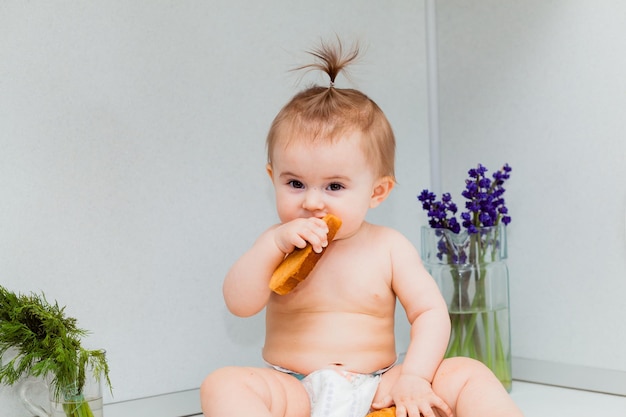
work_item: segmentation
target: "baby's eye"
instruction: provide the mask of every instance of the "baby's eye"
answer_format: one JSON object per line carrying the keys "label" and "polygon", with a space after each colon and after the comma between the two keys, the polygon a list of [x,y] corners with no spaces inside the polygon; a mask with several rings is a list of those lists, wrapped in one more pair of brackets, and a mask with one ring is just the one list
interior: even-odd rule
{"label": "baby's eye", "polygon": [[344,188],[342,184],[336,183],[331,183],[328,187],[329,190],[332,191],[338,191],[343,189]]}
{"label": "baby's eye", "polygon": [[304,188],[304,184],[301,182],[297,180],[291,180],[287,183],[293,188],[300,189]]}

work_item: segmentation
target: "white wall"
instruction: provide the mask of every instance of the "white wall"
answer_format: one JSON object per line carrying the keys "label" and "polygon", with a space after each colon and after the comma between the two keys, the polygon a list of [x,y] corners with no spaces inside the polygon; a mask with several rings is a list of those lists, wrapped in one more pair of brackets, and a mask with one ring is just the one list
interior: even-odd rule
{"label": "white wall", "polygon": [[512,320],[512,348],[515,357],[595,368],[622,371],[622,383],[626,377],[626,325],[624,319],[624,295],[626,291],[626,250],[625,227],[626,197],[626,3],[615,0],[590,1],[580,0],[542,1],[485,0],[477,1],[447,0],[438,2],[441,131],[444,188],[459,194],[463,187],[467,169],[480,161],[493,170],[508,161],[514,169],[506,191],[513,222],[509,228],[509,256]]}
{"label": "white wall", "polygon": [[[354,84],[375,99],[387,113],[398,135],[398,186],[389,202],[372,213],[372,219],[399,228],[417,245],[423,216],[414,196],[429,185],[424,20],[422,1],[241,1],[26,2],[8,0],[0,4],[0,283],[16,291],[42,291],[62,304],[92,333],[86,345],[108,349],[116,401],[197,387],[207,372],[227,364],[259,364],[263,316],[244,320],[228,316],[219,290],[225,270],[275,218],[270,183],[264,175],[264,136],[275,113],[303,85],[287,70],[307,58],[300,52],[335,32],[347,39],[360,38],[368,48],[361,65],[354,69]],[[441,124],[444,188],[460,190],[466,169],[479,161],[493,168],[506,160],[515,168],[507,194],[514,220],[509,231],[514,356],[626,371],[622,296],[625,291],[625,117],[625,7],[620,1],[452,1],[438,2]],[[0,405],[8,404],[7,388],[0,388]],[[405,328],[400,327],[399,349],[407,342]]]}
{"label": "white wall", "polygon": [[[421,216],[414,196],[428,184],[428,167],[423,6],[420,1],[322,1],[312,2],[239,0],[193,1],[22,2],[8,0],[0,4],[0,283],[17,292],[43,291],[50,300],[57,300],[92,333],[86,340],[87,347],[107,349],[114,387],[114,402],[197,387],[208,372],[226,364],[260,364],[263,316],[238,320],[227,313],[221,297],[221,280],[231,264],[267,226],[276,221],[271,186],[264,172],[264,139],[271,120],[282,105],[311,79],[298,83],[298,76],[287,71],[308,58],[301,51],[336,33],[347,40],[360,39],[367,50],[360,65],[353,68],[353,84],[338,80],[339,86],[359,88],[371,96],[387,113],[398,135],[398,187],[389,201],[372,214],[372,219],[400,228],[417,244]],[[400,327],[399,350],[407,343],[407,327]],[[5,387],[0,389],[3,414],[10,398]]]}

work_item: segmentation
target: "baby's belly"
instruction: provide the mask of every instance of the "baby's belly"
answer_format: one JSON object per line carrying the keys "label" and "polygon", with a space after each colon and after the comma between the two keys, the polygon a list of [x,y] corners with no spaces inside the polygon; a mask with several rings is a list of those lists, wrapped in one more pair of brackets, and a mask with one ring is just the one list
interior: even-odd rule
{"label": "baby's belly", "polygon": [[282,315],[268,311],[268,322],[263,357],[269,363],[289,369],[298,373],[307,374],[316,370],[332,366],[359,373],[371,373],[388,366],[396,360],[394,325],[392,319],[354,313],[316,312],[301,312]]}

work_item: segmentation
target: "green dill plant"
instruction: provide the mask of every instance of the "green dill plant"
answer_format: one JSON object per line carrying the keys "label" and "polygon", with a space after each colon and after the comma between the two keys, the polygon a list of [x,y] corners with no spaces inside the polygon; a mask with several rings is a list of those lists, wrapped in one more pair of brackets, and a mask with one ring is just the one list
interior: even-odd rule
{"label": "green dill plant", "polygon": [[104,376],[107,386],[111,389],[108,364],[103,350],[87,350],[81,346],[81,338],[88,333],[77,326],[77,319],[65,315],[65,307],[60,307],[57,302],[49,303],[44,294],[17,294],[8,290],[0,285],[0,359],[10,350],[15,356],[6,362],[0,362],[0,384],[14,385],[20,378],[31,376],[40,377],[49,381],[53,401],[62,403],[66,417],[94,417],[88,401],[82,394],[89,368],[97,378]]}

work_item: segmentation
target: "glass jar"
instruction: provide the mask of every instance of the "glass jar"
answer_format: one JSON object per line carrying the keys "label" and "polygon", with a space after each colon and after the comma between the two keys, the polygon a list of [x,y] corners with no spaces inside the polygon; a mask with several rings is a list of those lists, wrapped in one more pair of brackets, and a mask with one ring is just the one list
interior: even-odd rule
{"label": "glass jar", "polygon": [[426,268],[437,282],[448,306],[452,328],[446,357],[463,356],[479,360],[491,369],[509,392],[512,386],[511,365],[508,269],[505,261],[507,257],[506,230],[503,225],[490,227],[478,228],[476,233],[471,234],[464,230],[458,234],[446,229],[437,229],[424,226],[422,230],[422,258]]}

